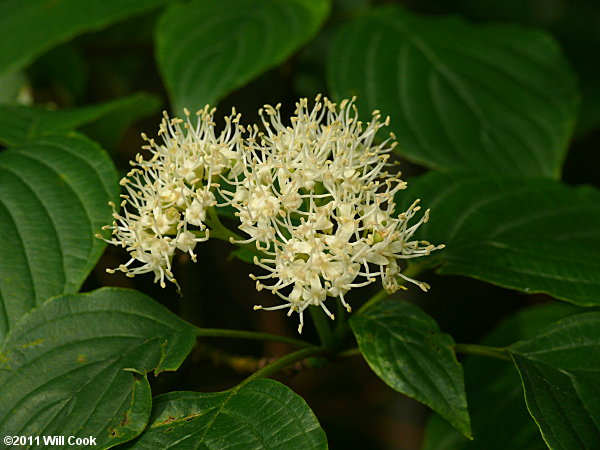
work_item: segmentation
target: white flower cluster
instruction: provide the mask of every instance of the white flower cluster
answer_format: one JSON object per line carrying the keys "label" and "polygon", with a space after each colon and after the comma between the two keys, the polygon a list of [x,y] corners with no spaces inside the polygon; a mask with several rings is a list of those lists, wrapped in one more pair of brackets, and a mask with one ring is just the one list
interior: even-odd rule
{"label": "white flower cluster", "polygon": [[[333,319],[325,303],[328,297],[338,297],[350,312],[345,296],[349,290],[381,279],[383,287],[390,293],[399,289],[405,280],[427,290],[428,286],[403,275],[398,261],[422,256],[442,247],[411,239],[415,231],[428,217],[428,210],[414,224],[408,224],[419,210],[418,201],[401,214],[396,213],[395,194],[407,186],[396,174],[389,173],[389,154],[395,145],[393,134],[382,143],[374,144],[375,135],[389,120],[382,122],[378,111],[366,125],[359,121],[354,101],[344,100],[339,106],[319,96],[311,110],[306,99],[299,100],[289,124],[283,124],[279,107],[266,106],[259,111],[263,125],[243,128],[235,111],[226,120],[225,129],[217,136],[214,131],[213,110],[205,108],[197,113],[198,121],[194,126],[186,110],[186,120],[164,118],[159,133],[164,138],[161,145],[143,135],[151,155],[148,160],[137,154],[133,169],[121,182],[127,192],[123,197],[121,214],[114,210],[115,222],[110,226],[113,236],[107,242],[125,247],[132,258],[118,269],[130,276],[151,271],[163,287],[166,279],[176,283],[170,264],[176,249],[188,252],[195,261],[195,243],[208,239],[211,222],[206,226],[208,208],[230,205],[240,220],[239,229],[249,236],[246,241],[233,241],[239,244],[255,243],[260,255],[253,262],[266,272],[260,276],[252,275],[258,290],[268,289],[285,302],[268,310],[285,308],[300,315],[299,332],[303,326],[303,312],[311,305],[319,306]],[[217,205],[214,191],[219,192],[224,204]]]}
{"label": "white flower cluster", "polygon": [[[245,243],[254,241],[266,257],[254,259],[254,263],[267,271],[265,275],[255,276],[257,289],[268,289],[285,301],[282,305],[264,309],[287,309],[300,315],[299,333],[303,326],[303,313],[309,305],[318,305],[333,319],[333,315],[325,304],[327,297],[339,297],[344,306],[350,311],[344,296],[351,288],[363,286],[381,278],[383,286],[390,293],[400,289],[400,278],[416,284],[425,291],[428,286],[403,275],[397,261],[425,255],[438,248],[428,242],[411,240],[415,231],[428,217],[428,210],[415,224],[409,225],[410,220],[420,208],[416,202],[404,213],[395,216],[394,194],[407,186],[398,176],[387,172],[389,153],[394,147],[393,136],[376,146],[373,142],[377,131],[389,122],[380,122],[380,114],[376,110],[370,123],[362,125],[353,101],[344,100],[339,106],[318,96],[314,107],[309,109],[307,99],[300,100],[289,125],[282,123],[279,107],[266,106],[260,112],[264,133],[256,126],[249,129],[249,135],[240,154],[242,173],[229,179],[231,190],[222,189],[221,193],[236,210],[242,225],[238,227],[250,237]],[[271,278],[272,284],[263,284]]]}
{"label": "white flower cluster", "polygon": [[[236,173],[234,169],[241,136],[239,124],[240,116],[233,111],[225,120],[225,129],[217,136],[214,131],[213,112],[208,106],[196,113],[198,117],[196,125],[191,123],[189,111],[185,110],[186,121],[176,118],[170,119],[165,113],[159,129],[163,142],[159,143],[142,135],[147,144],[142,148],[150,152],[151,157],[145,160],[139,153],[132,164],[133,168],[120,182],[127,192],[122,197],[120,214],[112,201],[114,223],[103,228],[112,230],[112,238],[106,242],[124,247],[131,254],[131,260],[117,268],[128,276],[151,272],[155,273],[155,280],[164,288],[166,279],[177,284],[171,269],[171,262],[176,249],[189,253],[195,261],[194,249],[197,242],[208,240],[209,232],[205,225],[206,209],[217,203],[213,193],[214,183],[223,172]],[[136,262],[142,265],[133,266]]]}

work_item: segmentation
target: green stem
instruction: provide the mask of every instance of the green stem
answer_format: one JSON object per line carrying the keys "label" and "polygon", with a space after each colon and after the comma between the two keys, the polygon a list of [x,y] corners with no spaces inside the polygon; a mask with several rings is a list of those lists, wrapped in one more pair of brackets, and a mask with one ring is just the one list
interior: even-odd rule
{"label": "green stem", "polygon": [[357,314],[361,314],[362,313],[371,306],[376,303],[386,298],[390,295],[384,290],[386,289],[382,289],[379,291],[366,302],[357,310]]}
{"label": "green stem", "polygon": [[288,366],[298,361],[304,360],[309,357],[318,356],[324,356],[330,353],[326,348],[313,346],[293,352],[284,356],[272,363],[257,371],[245,379],[232,389],[236,390],[255,379],[267,377]]}
{"label": "green stem", "polygon": [[461,353],[482,356],[509,361],[511,360],[508,350],[504,348],[492,347],[474,344],[467,344],[455,343],[455,351]]}
{"label": "green stem", "polygon": [[405,269],[402,273],[406,276],[410,278],[414,278],[420,275],[426,268],[430,267],[428,263],[409,263]]}
{"label": "green stem", "polygon": [[268,333],[248,331],[238,330],[206,328],[194,327],[196,336],[201,337],[211,337],[234,338],[243,339],[262,340],[285,343],[299,347],[309,347],[313,345],[302,340],[272,334]]}
{"label": "green stem", "polygon": [[317,331],[322,346],[329,350],[333,350],[336,342],[330,324],[330,319],[326,315],[322,308],[318,306],[310,306],[309,310]]}
{"label": "green stem", "polygon": [[337,304],[336,321],[336,325],[333,333],[337,343],[342,342],[345,337],[349,331],[348,318],[348,313],[346,309],[343,305],[339,297],[336,298]]}
{"label": "green stem", "polygon": [[209,237],[232,243],[239,247],[249,251],[262,258],[264,255],[261,251],[257,249],[256,245],[252,243],[242,244],[237,243],[234,241],[243,241],[244,238],[224,226],[220,220],[214,208],[207,208],[207,224],[210,229]]}

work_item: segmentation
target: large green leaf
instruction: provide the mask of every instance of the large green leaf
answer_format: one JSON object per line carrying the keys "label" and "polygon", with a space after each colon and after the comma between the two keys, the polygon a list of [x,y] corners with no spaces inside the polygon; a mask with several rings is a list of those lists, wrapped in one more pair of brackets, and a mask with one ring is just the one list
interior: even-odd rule
{"label": "large green leaf", "polygon": [[600,312],[587,312],[566,318],[548,327],[534,337],[514,344],[510,348],[514,360],[522,379],[528,409],[538,425],[547,444],[553,449],[595,449],[600,442]]}
{"label": "large green leaf", "polygon": [[257,449],[327,449],[326,437],[315,416],[303,399],[285,386],[275,381],[267,379],[259,379],[228,391],[215,393],[175,392],[160,396],[154,399],[152,414],[148,427],[138,438],[130,444],[130,448],[142,449],[157,448],[215,449],[241,449],[246,450]]}
{"label": "large green leaf", "polygon": [[437,18],[416,16],[395,8],[377,9],[340,29],[330,54],[328,68],[331,89],[336,97],[358,95],[358,104],[367,111],[378,109],[392,118],[391,127],[397,137],[401,154],[425,166],[446,171],[453,170],[558,177],[576,117],[578,96],[573,75],[559,48],[551,37],[542,32],[511,25],[473,25],[456,18]]}
{"label": "large green leaf", "polygon": [[152,9],[166,2],[167,0],[29,0],[3,0],[0,4],[0,40],[2,47],[0,54],[0,74],[22,68],[43,52],[84,32],[100,29],[110,24],[126,18]]}
{"label": "large green leaf", "polygon": [[268,69],[282,62],[315,34],[325,19],[329,9],[329,0],[222,0],[218,1],[197,0],[186,4],[171,7],[164,15],[157,29],[157,60],[170,94],[173,108],[178,114],[183,107],[193,110],[201,108],[206,104],[213,104],[228,93],[248,82]]}
{"label": "large green leaf", "polygon": [[111,160],[97,144],[79,135],[70,134],[41,137],[0,153],[0,340],[24,313],[52,296],[77,292],[100,256],[105,244],[94,236],[103,225],[111,221],[111,211],[106,202],[116,197],[118,185],[116,172]]}
{"label": "large green leaf", "polygon": [[[511,362],[475,356],[467,358],[464,364],[465,382],[473,432],[473,440],[468,440],[453,428],[439,416],[434,414],[427,423],[424,450],[475,450],[479,449],[494,450],[534,450],[547,448],[534,421],[528,413],[523,396],[523,389],[517,372]],[[487,337],[483,340],[481,344],[496,347],[504,347],[535,334],[539,329],[567,316],[581,312],[581,309],[565,303],[555,303],[523,310],[503,322]]]}
{"label": "large green leaf", "polygon": [[427,405],[445,418],[466,436],[470,436],[471,432],[461,365],[457,361],[454,351],[454,342],[450,336],[441,332],[434,320],[420,309],[408,303],[391,300],[384,300],[353,316],[349,322],[355,335],[360,349],[370,367],[385,382],[394,389]]}
{"label": "large green leaf", "polygon": [[421,198],[423,206],[431,209],[431,221],[420,228],[418,236],[437,244],[446,243],[446,249],[434,253],[431,263],[441,263],[440,274],[464,275],[528,293],[546,293],[560,299],[584,306],[600,305],[600,192],[587,187],[573,188],[551,180],[531,180],[503,177],[429,174],[413,182],[402,198],[404,206],[416,198]]}
{"label": "large green leaf", "polygon": [[6,145],[14,145],[22,143],[27,140],[51,131],[68,131],[104,118],[111,118],[118,116],[121,126],[119,127],[111,126],[111,134],[116,135],[120,134],[114,130],[136,118],[149,114],[159,107],[159,100],[151,95],[140,93],[108,102],[76,108],[53,110],[38,106],[10,105],[0,105],[0,142]]}
{"label": "large green leaf", "polygon": [[477,21],[497,22],[501,21],[545,28],[555,35],[579,79],[579,85],[581,92],[581,105],[575,133],[581,135],[589,133],[600,125],[600,83],[596,80],[600,79],[600,59],[589,56],[600,54],[600,35],[598,31],[600,12],[600,2],[592,0],[575,0],[562,2],[559,7],[550,11],[549,4],[539,7],[532,3],[521,0],[504,0],[500,2],[483,2],[479,0],[454,0],[452,9]]}
{"label": "large green leaf", "polygon": [[91,293],[55,297],[24,316],[8,335],[2,345],[0,355],[0,435],[56,435],[84,437],[95,436],[99,447],[104,448],[132,439],[143,430],[149,418],[151,407],[151,393],[145,374],[153,369],[156,375],[162,371],[176,370],[190,351],[195,341],[194,329],[147,296],[132,290],[105,288]]}

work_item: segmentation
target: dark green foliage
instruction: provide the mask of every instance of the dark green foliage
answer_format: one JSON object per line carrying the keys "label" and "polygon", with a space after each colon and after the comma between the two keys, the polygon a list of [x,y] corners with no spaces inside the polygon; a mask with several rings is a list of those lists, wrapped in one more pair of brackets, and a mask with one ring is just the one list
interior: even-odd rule
{"label": "dark green foliage", "polygon": [[442,18],[420,17],[395,8],[377,10],[340,28],[328,62],[329,79],[332,91],[338,99],[357,94],[364,113],[377,108],[392,118],[391,126],[399,142],[398,153],[420,164],[434,169],[513,174],[529,177],[541,176],[558,178],[575,121],[577,109],[577,93],[574,77],[557,44],[546,33],[509,25],[472,25],[458,18]]}
{"label": "dark green foliage", "polygon": [[148,297],[136,291],[110,288],[105,288],[92,293],[54,297],[23,317],[5,339],[1,347],[0,374],[0,429],[3,435],[34,435],[95,436],[100,447],[106,448],[131,439],[139,434],[146,426],[151,408],[151,394],[146,375],[153,370],[156,374],[166,370],[176,370],[194,345],[194,329]]}
{"label": "dark green foliage", "polygon": [[464,388],[462,367],[456,359],[454,351],[454,342],[450,336],[441,332],[434,320],[418,308],[408,303],[391,300],[384,300],[352,317],[350,323],[358,342],[359,347],[370,367],[392,388],[427,405],[444,417],[466,436],[471,437],[470,424]]}
{"label": "dark green foliage", "polygon": [[115,169],[110,159],[97,144],[80,135],[70,133],[40,137],[0,153],[0,234],[4,256],[0,260],[0,336],[4,336],[23,314],[55,295],[77,292],[102,253],[105,243],[93,236],[100,232],[102,226],[111,221],[111,211],[106,202],[115,199],[117,190]]}
{"label": "dark green foliage", "polygon": [[600,192],[588,187],[572,188],[561,183],[547,180],[531,180],[512,177],[490,176],[446,175],[431,173],[411,183],[408,191],[402,193],[402,204],[406,205],[419,197],[424,207],[431,208],[431,220],[419,230],[421,237],[436,243],[446,243],[444,251],[435,252],[430,261],[432,265],[440,265],[439,273],[465,275],[528,293],[546,293],[560,299],[584,306],[600,305],[600,257]]}
{"label": "dark green foliage", "polygon": [[[0,430],[4,436],[96,436],[98,448],[239,448],[326,449],[326,430],[333,447],[401,448],[381,430],[407,430],[395,425],[363,426],[377,408],[377,387],[361,385],[365,376],[349,357],[359,354],[384,384],[434,410],[425,432],[424,450],[497,449],[594,449],[600,441],[600,263],[600,200],[597,150],[600,7],[591,1],[479,2],[468,0],[407,2],[411,11],[369,0],[4,0],[0,5],[0,144],[7,147],[0,152]],[[145,277],[105,279],[104,269],[127,262],[116,247],[103,255],[105,243],[93,236],[112,221],[108,200],[118,202],[117,181],[141,146],[140,131],[155,139],[161,106],[180,115],[184,106],[193,112],[209,103],[243,111],[242,125],[255,122],[254,112],[266,102],[281,102],[282,118],[291,111],[300,91],[314,98],[314,87],[328,85],[335,101],[355,95],[363,123],[375,108],[388,116],[398,144],[395,155],[419,164],[425,173],[408,164],[408,174],[419,173],[397,197],[399,213],[419,197],[431,220],[418,229],[416,238],[447,246],[425,258],[407,261],[407,269],[436,288],[436,278],[419,273],[428,268],[441,275],[460,275],[513,290],[514,302],[548,304],[515,312],[478,345],[456,344],[445,327],[469,331],[471,317],[449,325],[440,314],[428,315],[427,297],[404,293],[422,308],[380,293],[350,317],[332,298],[327,303],[336,314],[335,330],[319,330],[322,348],[309,318],[301,341],[274,335],[296,327],[274,312],[268,325],[250,311],[259,294],[249,293],[245,265],[254,259],[253,247],[235,249],[210,242],[198,252],[199,266],[191,266],[185,254],[178,254],[173,267],[184,288],[182,298],[173,289],[157,290]],[[315,369],[291,388],[266,377],[292,365],[295,370]],[[274,346],[222,346],[214,337],[273,341]],[[495,317],[515,311],[491,298],[477,298]],[[449,309],[463,300],[463,292],[449,291],[445,300]],[[220,211],[224,225],[235,229],[236,216],[225,208]],[[331,372],[336,384],[330,392],[319,388]],[[351,305],[368,300],[358,290],[349,294]],[[306,402],[295,391],[305,396],[323,422],[323,428]],[[97,288],[110,283],[137,289]],[[409,426],[418,431],[421,425],[416,416]],[[355,402],[360,422],[350,413]],[[464,362],[456,353],[473,353]],[[295,354],[285,344],[303,348]],[[258,370],[252,380],[239,381]]]}
{"label": "dark green foliage", "polygon": [[152,415],[146,431],[127,447],[136,449],[159,448],[166,448],[174,443],[192,449],[208,448],[215,449],[254,449],[258,450],[266,448],[281,449],[327,449],[326,437],[316,418],[304,400],[284,385],[269,379],[260,379],[228,391],[216,393],[175,392],[158,397],[154,400]]}

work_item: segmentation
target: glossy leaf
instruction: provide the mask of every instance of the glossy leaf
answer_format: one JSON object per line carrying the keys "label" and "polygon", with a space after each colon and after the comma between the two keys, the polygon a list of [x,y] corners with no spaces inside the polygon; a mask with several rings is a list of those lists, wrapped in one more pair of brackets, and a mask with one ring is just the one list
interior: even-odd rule
{"label": "glossy leaf", "polygon": [[[22,105],[0,105],[0,142],[6,145],[16,145],[49,132],[68,131],[101,119],[120,115],[121,124],[126,123],[155,111],[158,107],[159,101],[156,97],[141,93],[108,102],[76,108],[53,110],[38,106],[31,107]],[[112,125],[113,129],[118,128]]]}
{"label": "glossy leaf", "polygon": [[600,54],[600,37],[597,32],[600,3],[596,1],[580,0],[564,2],[554,11],[551,21],[546,13],[550,11],[547,6],[539,8],[530,3],[519,0],[505,0],[501,2],[482,2],[478,0],[459,0],[453,3],[453,10],[478,22],[503,22],[518,23],[547,29],[556,37],[577,75],[581,92],[581,104],[575,133],[581,136],[592,131],[600,125],[600,85],[597,81],[600,77],[600,59],[588,56]]}
{"label": "glossy leaf", "polygon": [[326,18],[329,7],[329,0],[223,0],[219,1],[197,0],[186,4],[171,7],[164,15],[157,29],[157,60],[170,94],[173,109],[179,115],[184,106],[193,111],[201,108],[206,104],[214,104],[226,94],[245,84],[268,69],[282,62],[315,34]]}
{"label": "glossy leaf", "polygon": [[420,309],[408,303],[384,299],[359,314],[352,316],[349,323],[355,335],[360,349],[370,367],[384,382],[394,389],[427,405],[445,418],[466,436],[470,436],[470,424],[464,387],[462,367],[458,362],[454,353],[454,342],[450,336],[441,332],[434,320]]}
{"label": "glossy leaf", "polygon": [[177,369],[192,348],[196,337],[193,328],[145,295],[131,290],[106,288],[87,294],[67,295],[51,299],[22,318],[5,339],[1,347],[0,372],[0,435],[56,435],[84,437],[95,436],[100,449],[133,439],[146,425],[151,409],[151,393],[145,374],[152,370],[157,374],[163,371]]}
{"label": "glossy leaf", "polygon": [[600,312],[586,312],[562,320],[550,326],[530,339],[513,344],[510,349],[522,380],[528,409],[536,421],[548,446],[554,449],[595,448],[600,441],[600,402],[598,394],[600,390]]}
{"label": "glossy leaf", "polygon": [[448,18],[422,17],[391,7],[376,10],[342,27],[339,31],[329,57],[328,70],[331,89],[336,98],[358,95],[358,103],[363,111],[378,109],[392,118],[391,127],[398,139],[400,153],[415,162],[434,169],[514,174],[530,177],[541,176],[558,178],[576,117],[578,96],[573,75],[557,44],[545,33],[512,25],[472,25],[456,17]]}
{"label": "glossy leaf", "polygon": [[[437,414],[433,414],[427,425],[423,450],[475,450],[479,449],[494,450],[541,450],[547,448],[536,424],[529,414],[524,400],[522,387],[518,373],[510,362],[478,356],[470,356],[464,361],[465,382],[473,433],[473,440],[468,440]],[[504,347],[533,335],[542,328],[567,316],[581,312],[581,308],[563,303],[555,303],[547,305],[532,307],[521,311],[503,322],[487,337],[483,340],[481,344],[496,347]]]}
{"label": "glossy leaf", "polygon": [[5,0],[0,3],[0,40],[2,47],[0,54],[0,74],[23,68],[37,56],[49,49],[82,33],[97,30],[125,18],[151,10],[166,2],[167,0],[61,0]]}
{"label": "glossy leaf", "polygon": [[111,222],[111,210],[107,202],[116,197],[118,186],[116,172],[111,160],[99,146],[81,135],[71,134],[41,137],[0,153],[0,340],[21,316],[50,297],[61,294],[77,292],[102,253],[105,244],[94,236],[103,225]]}
{"label": "glossy leaf", "polygon": [[155,399],[151,418],[147,429],[129,447],[138,449],[181,447],[192,449],[208,448],[213,449],[303,449],[327,449],[326,437],[315,416],[303,399],[285,386],[275,381],[267,379],[259,379],[228,391],[215,393],[175,392],[160,396]]}
{"label": "glossy leaf", "polygon": [[420,197],[423,206],[431,209],[431,221],[420,228],[418,236],[436,244],[445,243],[447,248],[435,252],[430,264],[442,264],[438,273],[468,276],[528,293],[546,293],[560,299],[584,306],[600,305],[600,224],[600,192],[588,187],[572,188],[555,181],[522,179],[502,177],[430,174],[412,182],[402,196],[404,206]]}

